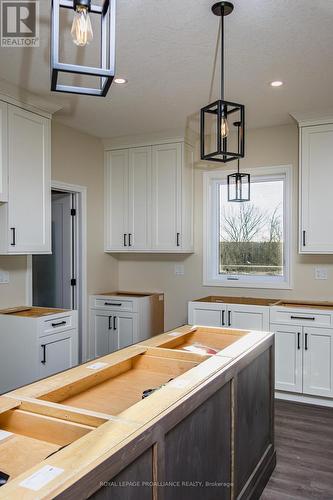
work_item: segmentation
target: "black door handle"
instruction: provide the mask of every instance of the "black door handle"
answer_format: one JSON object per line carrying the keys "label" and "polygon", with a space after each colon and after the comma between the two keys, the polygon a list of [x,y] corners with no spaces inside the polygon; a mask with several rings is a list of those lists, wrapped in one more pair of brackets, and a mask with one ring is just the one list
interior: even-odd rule
{"label": "black door handle", "polygon": [[10,229],[12,233],[12,239],[11,246],[16,246],[16,228],[13,227],[11,228]]}
{"label": "black door handle", "polygon": [[300,335],[301,335],[299,331],[297,334],[297,349],[300,350]]}
{"label": "black door handle", "polygon": [[308,335],[309,334],[305,333],[305,350],[308,350]]}
{"label": "black door handle", "polygon": [[124,234],[124,238],[123,245],[125,247],[127,247],[127,234]]}
{"label": "black door handle", "polygon": [[225,326],[225,310],[222,310],[222,326]]}
{"label": "black door handle", "polygon": [[302,243],[305,248],[306,245],[306,232],[304,229],[302,232]]}
{"label": "black door handle", "polygon": [[132,234],[130,233],[129,232],[128,237],[129,245],[127,246],[131,247],[132,245]]}
{"label": "black door handle", "polygon": [[177,243],[177,247],[180,247],[180,233],[177,233],[177,242],[176,245]]}
{"label": "black door handle", "polygon": [[109,316],[108,321],[109,319],[108,324],[108,329],[111,330],[112,330],[112,325],[111,324],[112,320],[112,316]]}
{"label": "black door handle", "polygon": [[114,330],[117,330],[117,318],[118,317],[114,316],[113,321],[113,326]]}
{"label": "black door handle", "polygon": [[41,346],[43,353],[43,357],[41,361],[42,364],[46,364],[46,345],[41,345]]}
{"label": "black door handle", "polygon": [[66,321],[62,321],[57,323],[53,323],[50,325],[54,328],[59,326],[66,325],[67,323]]}
{"label": "black door handle", "polygon": [[231,311],[228,311],[228,325],[230,328],[231,324]]}

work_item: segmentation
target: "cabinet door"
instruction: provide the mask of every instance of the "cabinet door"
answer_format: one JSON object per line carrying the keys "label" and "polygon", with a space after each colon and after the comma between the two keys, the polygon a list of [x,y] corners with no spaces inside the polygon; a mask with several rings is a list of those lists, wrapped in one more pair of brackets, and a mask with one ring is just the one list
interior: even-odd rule
{"label": "cabinet door", "polygon": [[333,330],[329,329],[311,328],[304,328],[304,353],[303,370],[304,374],[303,383],[303,392],[307,394],[328,397],[333,397],[333,369],[332,365],[333,359]]}
{"label": "cabinet door", "polygon": [[302,360],[303,356],[302,337],[302,328],[300,327],[284,325],[271,325],[271,329],[275,334],[275,387],[277,390],[301,393],[302,391]]}
{"label": "cabinet door", "polygon": [[269,331],[269,307],[264,307],[258,306],[237,304],[237,305],[231,304],[233,305],[228,305],[227,326],[238,329],[244,329],[262,331]]}
{"label": "cabinet door", "polygon": [[121,349],[133,344],[133,343],[137,336],[137,319],[136,314],[126,313],[118,313],[115,317],[114,324],[115,346],[115,350]]}
{"label": "cabinet door", "polygon": [[333,232],[331,216],[332,211],[331,200],[332,196],[333,172],[332,166],[333,162],[333,125],[324,125],[322,126],[304,127],[301,131],[301,166],[300,171],[301,175],[300,179],[301,183],[301,225],[300,223],[301,236],[300,249],[301,253],[333,253]]}
{"label": "cabinet door", "polygon": [[152,147],[152,235],[153,249],[160,251],[176,251],[181,249],[181,179],[182,157],[182,148],[181,144],[167,144]]}
{"label": "cabinet door", "polygon": [[50,151],[50,120],[26,111],[14,106],[8,106],[8,123],[9,193],[8,216],[9,245],[8,252],[13,253],[51,253],[51,217],[50,212],[51,208]]}
{"label": "cabinet door", "polygon": [[112,324],[113,318],[111,313],[96,310],[91,312],[91,330],[93,337],[95,341],[95,347],[94,351],[95,357],[98,357],[106,355],[113,351],[113,347]]}
{"label": "cabinet door", "polygon": [[68,369],[74,366],[78,363],[78,354],[77,331],[75,330],[70,331],[45,337],[40,339],[40,352],[39,375],[40,378],[44,378]]}
{"label": "cabinet door", "polygon": [[151,147],[133,148],[129,153],[129,205],[128,244],[130,250],[146,250],[150,248],[151,244],[151,151]]}
{"label": "cabinet door", "polygon": [[214,327],[221,327],[226,321],[226,307],[220,304],[212,304],[206,303],[194,302],[189,304],[189,316],[188,320],[191,325],[209,326]]}
{"label": "cabinet door", "polygon": [[8,142],[7,144],[8,137],[7,133],[8,127],[7,117],[8,113],[8,105],[0,100],[0,202],[8,202]]}
{"label": "cabinet door", "polygon": [[106,171],[105,188],[106,210],[106,250],[125,250],[128,246],[128,174],[129,150],[119,150],[106,153]]}

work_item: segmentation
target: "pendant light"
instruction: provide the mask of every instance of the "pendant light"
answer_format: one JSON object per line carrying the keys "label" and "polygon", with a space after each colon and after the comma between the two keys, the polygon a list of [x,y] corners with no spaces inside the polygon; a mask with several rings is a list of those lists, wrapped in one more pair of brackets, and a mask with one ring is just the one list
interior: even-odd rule
{"label": "pendant light", "polygon": [[[201,149],[201,159],[211,161],[221,162],[225,163],[237,159],[244,157],[245,106],[225,100],[224,89],[225,85],[224,64],[224,18],[230,14],[234,8],[232,3],[224,1],[213,4],[212,11],[216,16],[221,17],[221,99],[210,104],[201,109],[201,131],[200,135]],[[230,120],[237,120],[240,124],[241,139],[238,143],[238,147],[236,151],[232,151],[232,139],[235,135],[235,131],[230,129]],[[214,136],[214,140],[212,142],[212,132]]]}
{"label": "pendant light", "polygon": [[[115,72],[115,6],[116,0],[104,0],[101,5],[94,4],[91,0],[52,0],[51,23],[51,90],[59,92],[97,96],[106,96],[114,78]],[[91,20],[91,16],[95,15],[99,18],[100,24],[100,33],[99,54],[97,59],[100,63],[96,66],[87,66],[60,62],[59,52],[60,36],[60,9],[68,9],[73,11],[73,21],[71,29],[72,42],[81,49],[91,43],[94,37]],[[97,78],[98,84],[94,87],[88,87],[84,85],[70,85],[58,83],[60,73],[65,73],[73,75],[85,75],[92,76]]]}
{"label": "pendant light", "polygon": [[[238,167],[237,172],[232,174],[228,175],[227,179],[228,189],[228,202],[245,202],[250,201],[250,174],[242,173],[240,171],[240,160],[238,157]],[[237,127],[238,147],[241,141],[241,122],[235,122],[233,126]]]}

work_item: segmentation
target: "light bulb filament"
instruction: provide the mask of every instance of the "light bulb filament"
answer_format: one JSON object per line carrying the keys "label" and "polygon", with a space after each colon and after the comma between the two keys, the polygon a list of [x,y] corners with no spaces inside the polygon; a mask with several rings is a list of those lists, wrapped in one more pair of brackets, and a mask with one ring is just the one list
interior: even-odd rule
{"label": "light bulb filament", "polygon": [[228,137],[229,133],[229,126],[227,118],[224,116],[222,116],[221,123],[221,134],[222,138],[224,138]]}
{"label": "light bulb filament", "polygon": [[93,32],[90,18],[87,6],[77,5],[74,16],[71,32],[72,38],[74,43],[78,46],[85,46],[90,43],[93,39]]}

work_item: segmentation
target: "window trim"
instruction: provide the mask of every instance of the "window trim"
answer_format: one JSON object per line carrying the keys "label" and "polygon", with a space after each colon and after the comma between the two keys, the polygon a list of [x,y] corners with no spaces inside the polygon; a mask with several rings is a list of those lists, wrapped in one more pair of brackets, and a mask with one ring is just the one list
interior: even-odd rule
{"label": "window trim", "polygon": [[285,178],[284,189],[284,232],[285,240],[284,255],[285,277],[280,279],[278,278],[271,279],[268,277],[247,277],[233,281],[224,277],[218,276],[214,269],[218,258],[217,251],[218,226],[217,221],[218,209],[217,211],[218,196],[213,196],[214,191],[218,183],[226,181],[228,175],[232,171],[220,170],[207,171],[203,173],[203,286],[215,286],[233,288],[292,289],[292,251],[293,245],[292,234],[292,204],[293,182],[293,170],[292,165],[280,165],[282,166],[267,167],[247,168],[246,171],[250,173],[252,177],[257,179],[271,177],[272,179],[283,176]]}

